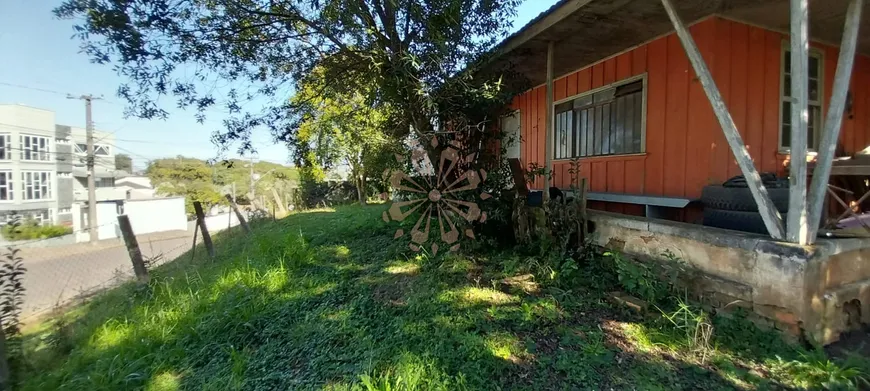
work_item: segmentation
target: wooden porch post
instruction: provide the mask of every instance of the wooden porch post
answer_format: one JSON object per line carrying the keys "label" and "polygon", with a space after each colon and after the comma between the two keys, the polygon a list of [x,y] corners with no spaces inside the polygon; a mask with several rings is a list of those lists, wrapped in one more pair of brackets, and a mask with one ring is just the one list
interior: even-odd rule
{"label": "wooden porch post", "polygon": [[806,200],[807,170],[807,150],[808,138],[807,134],[808,112],[808,30],[807,26],[808,10],[808,0],[790,0],[790,40],[791,62],[790,76],[791,80],[791,118],[789,188],[789,210],[787,216],[787,241],[803,245],[808,243],[808,232]]}
{"label": "wooden porch post", "polygon": [[549,189],[551,185],[552,166],[553,140],[553,135],[554,131],[553,124],[554,109],[553,104],[554,90],[553,83],[554,71],[553,67],[554,57],[554,42],[549,40],[547,48],[547,70],[546,93],[545,142],[545,161],[546,173],[544,177],[544,187],[542,195],[545,202],[549,200]]}
{"label": "wooden porch post", "polygon": [[681,20],[669,0],[661,0],[664,7],[670,18],[678,36],[711,104],[731,150],[746,180],[750,191],[758,207],[759,212],[768,231],[774,239],[781,240],[785,238],[781,217],[771,200],[752,161],[741,137],[710,72],[690,33]]}
{"label": "wooden porch post", "polygon": [[851,0],[847,9],[844,29],[833,86],[833,90],[822,134],[822,139],[810,189],[808,205],[809,211],[808,222],[809,226],[808,239],[809,244],[814,242],[818,231],[833,159],[835,152],[841,128],[841,124],[854,61],[863,4],[863,0]]}

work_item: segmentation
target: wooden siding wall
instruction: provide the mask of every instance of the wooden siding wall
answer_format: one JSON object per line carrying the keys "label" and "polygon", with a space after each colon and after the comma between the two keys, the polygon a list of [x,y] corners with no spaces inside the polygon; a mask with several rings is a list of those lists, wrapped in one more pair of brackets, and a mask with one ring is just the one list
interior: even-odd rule
{"label": "wooden siding wall", "polygon": [[[585,158],[581,160],[580,174],[587,179],[591,191],[699,198],[703,186],[722,182],[740,172],[701,86],[676,35],[671,34],[565,76],[554,81],[554,101],[645,73],[647,78],[646,145],[644,154]],[[717,17],[713,17],[692,25],[690,30],[715,79],[758,170],[784,174],[784,156],[778,152],[780,117],[780,72],[782,47],[787,35]],[[840,142],[843,150],[850,155],[870,144],[870,58],[858,55],[851,83],[853,110],[844,117]],[[516,97],[512,107],[521,111],[522,140],[521,153],[524,164],[535,163],[544,166],[545,115],[546,87],[540,86]],[[837,48],[815,44],[810,45],[823,51],[824,105],[828,105],[838,54]],[[565,160],[555,160],[553,172],[553,185],[566,188],[570,185],[569,163]],[[642,216],[643,206],[592,202],[589,207]],[[681,214],[678,219],[695,220],[697,213]],[[533,187],[540,189],[544,180],[538,179]]]}

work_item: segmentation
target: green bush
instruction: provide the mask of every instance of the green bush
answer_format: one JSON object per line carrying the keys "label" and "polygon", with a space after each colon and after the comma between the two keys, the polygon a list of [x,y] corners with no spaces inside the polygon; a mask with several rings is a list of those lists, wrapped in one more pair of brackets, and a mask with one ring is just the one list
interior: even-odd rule
{"label": "green bush", "polygon": [[28,220],[18,225],[14,224],[6,224],[0,231],[5,239],[14,241],[21,240],[41,239],[57,237],[72,233],[72,228],[58,225],[40,225],[36,220]]}

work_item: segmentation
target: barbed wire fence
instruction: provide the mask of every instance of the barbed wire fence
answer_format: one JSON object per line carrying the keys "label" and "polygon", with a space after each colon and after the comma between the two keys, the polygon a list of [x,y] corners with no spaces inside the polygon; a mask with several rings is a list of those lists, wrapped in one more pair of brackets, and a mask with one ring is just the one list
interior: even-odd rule
{"label": "barbed wire fence", "polygon": [[[0,297],[0,389],[5,389],[8,384],[13,384],[23,358],[21,325],[38,324],[45,318],[53,331],[43,342],[53,346],[63,346],[66,317],[57,315],[107,290],[131,281],[148,283],[150,270],[179,259],[189,251],[195,251],[198,235],[213,259],[215,250],[207,231],[217,232],[238,225],[247,234],[252,233],[245,217],[228,195],[232,210],[224,215],[204,216],[201,203],[194,201],[198,219],[182,229],[136,235],[128,215],[118,215],[117,220],[72,232],[62,237],[0,243]],[[80,240],[89,240],[89,230],[97,230],[105,241],[76,243]],[[19,220],[14,220],[11,228],[18,234]]]}
{"label": "barbed wire fence", "polygon": [[[17,247],[15,242],[7,243],[8,247],[17,248],[26,270],[23,279],[24,293],[20,320],[25,323],[32,322],[59,309],[81,302],[101,292],[132,280],[136,278],[130,256],[116,222],[110,222],[93,228],[115,227],[117,238],[102,240],[93,244],[88,242],[48,247],[40,247],[41,242],[48,242],[48,239],[27,242],[25,247]],[[194,232],[189,229],[137,235],[140,250],[148,268],[153,268],[172,261],[191,249]],[[89,232],[87,228],[72,233],[73,237]]]}

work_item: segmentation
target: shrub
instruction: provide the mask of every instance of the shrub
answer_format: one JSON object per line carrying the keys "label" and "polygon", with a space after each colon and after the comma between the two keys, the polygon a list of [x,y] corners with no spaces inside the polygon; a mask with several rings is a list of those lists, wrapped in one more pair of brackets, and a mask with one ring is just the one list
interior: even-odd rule
{"label": "shrub", "polygon": [[622,257],[617,251],[605,252],[604,256],[609,258],[613,261],[620,286],[629,294],[635,295],[644,300],[654,303],[661,298],[666,291],[664,285],[658,278],[649,265],[642,263],[629,260]]}
{"label": "shrub", "polygon": [[862,387],[870,386],[870,381],[865,370],[866,359],[853,354],[848,356],[845,361],[832,361],[823,350],[818,349],[800,354],[800,359],[788,361],[779,358],[779,365],[794,381],[797,385],[810,389],[844,390],[863,389]]}
{"label": "shrub", "polygon": [[14,241],[19,240],[23,240],[40,239],[57,237],[72,233],[72,228],[58,225],[41,225],[34,220],[28,220],[19,225],[10,224],[4,225],[0,232],[5,239]]}

